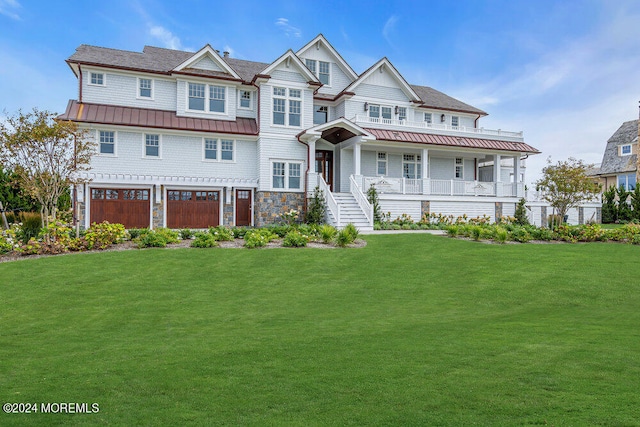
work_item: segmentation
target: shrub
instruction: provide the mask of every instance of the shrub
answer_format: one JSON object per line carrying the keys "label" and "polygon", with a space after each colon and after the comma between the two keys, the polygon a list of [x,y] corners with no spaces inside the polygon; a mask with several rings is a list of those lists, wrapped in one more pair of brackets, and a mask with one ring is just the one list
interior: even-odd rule
{"label": "shrub", "polygon": [[316,186],[312,197],[309,201],[307,208],[306,217],[306,222],[312,224],[320,224],[324,223],[325,217],[325,199],[323,194],[319,187],[320,186]]}
{"label": "shrub", "polygon": [[379,199],[377,190],[373,184],[371,184],[367,192],[367,200],[371,205],[373,209],[374,223],[378,223],[382,221],[383,217],[381,209],[379,203]]}
{"label": "shrub", "polygon": [[37,239],[43,229],[42,224],[42,218],[40,214],[35,212],[24,212],[18,215],[22,224],[19,235],[17,236],[22,242],[26,244],[33,238]]}
{"label": "shrub", "polygon": [[336,244],[341,247],[345,247],[348,245],[353,243],[356,239],[358,235],[358,230],[353,224],[349,223],[346,227],[338,232],[336,236]]}
{"label": "shrub", "polygon": [[165,236],[161,233],[159,233],[155,230],[150,230],[149,232],[141,235],[137,240],[137,248],[162,247],[166,247],[167,243]]}
{"label": "shrub", "polygon": [[603,192],[603,199],[604,199],[602,207],[602,223],[614,223],[617,218],[617,210],[615,201],[616,193],[616,189],[612,186]]}
{"label": "shrub", "polygon": [[508,237],[508,231],[502,227],[496,227],[495,234],[495,240],[499,243],[503,244],[507,241]]}
{"label": "shrub", "polygon": [[121,224],[112,224],[107,221],[100,223],[93,223],[86,233],[84,237],[87,243],[87,249],[104,249],[114,244],[123,241],[126,235],[125,227]]}
{"label": "shrub", "polygon": [[192,247],[197,248],[208,248],[215,247],[219,245],[214,235],[208,232],[195,232],[195,238],[191,244]]}
{"label": "shrub", "polygon": [[6,253],[18,250],[20,249],[20,241],[17,236],[20,228],[19,224],[12,224],[8,230],[4,230],[0,231],[0,254]]}
{"label": "shrub", "polygon": [[350,223],[343,229],[352,236],[352,242],[354,242],[357,238],[359,234],[359,232],[355,225],[351,223]]}
{"label": "shrub", "polygon": [[127,231],[129,235],[130,240],[133,240],[137,238],[142,234],[147,232],[150,230],[147,228],[141,228],[143,229],[135,228],[131,228],[133,229],[128,229]]}
{"label": "shrub", "polygon": [[291,225],[295,223],[298,219],[300,213],[296,210],[292,209],[288,211],[281,214],[281,220],[288,225]]}
{"label": "shrub", "polygon": [[223,226],[219,226],[215,227],[209,227],[209,233],[213,235],[217,241],[233,241],[235,237],[233,232],[230,228]]}
{"label": "shrub", "polygon": [[631,240],[631,243],[635,245],[640,245],[640,234],[637,234],[633,236]]}
{"label": "shrub", "polygon": [[517,227],[511,232],[511,236],[512,240],[522,243],[525,243],[531,240],[531,236],[527,230],[525,228],[521,227]]}
{"label": "shrub", "polygon": [[179,230],[179,232],[180,238],[183,240],[187,240],[192,238],[194,235],[194,234],[193,230],[186,228]]}
{"label": "shrub", "polygon": [[482,233],[482,227],[475,225],[470,228],[470,235],[475,241],[479,241]]}
{"label": "shrub", "polygon": [[536,240],[549,241],[554,240],[555,236],[554,232],[548,228],[543,228],[531,227],[529,230],[530,236],[531,234],[532,239]]}
{"label": "shrub", "polygon": [[281,238],[283,238],[291,229],[292,228],[288,225],[271,225],[265,228],[265,229],[270,231],[271,233],[276,235]]}
{"label": "shrub", "polygon": [[516,207],[515,214],[515,222],[520,225],[529,225],[529,222],[527,214],[526,204],[526,200],[523,198],[521,198],[518,203]]}
{"label": "shrub", "polygon": [[262,247],[266,246],[269,242],[278,236],[274,234],[269,230],[271,229],[264,228],[262,229],[253,229],[247,232],[244,237],[245,241],[244,246],[248,248],[253,248]]}
{"label": "shrub", "polygon": [[161,236],[165,241],[166,244],[177,243],[180,241],[178,232],[167,228],[166,228],[161,227],[154,230],[154,233]]}
{"label": "shrub", "polygon": [[446,232],[449,237],[455,237],[459,234],[459,230],[460,226],[453,224],[446,226]]}
{"label": "shrub", "polygon": [[284,237],[282,245],[286,247],[306,247],[310,239],[308,235],[303,234],[297,230],[292,230]]}
{"label": "shrub", "polygon": [[564,221],[562,217],[561,216],[556,214],[557,215],[548,215],[547,220],[547,224],[549,228],[553,230],[557,227],[562,225]]}
{"label": "shrub", "polygon": [[337,232],[336,228],[330,225],[326,224],[322,226],[321,227],[319,231],[320,235],[320,237],[324,243],[330,243],[335,237],[337,233]]}
{"label": "shrub", "polygon": [[246,227],[236,227],[232,229],[232,231],[235,239],[236,238],[240,238],[240,239],[244,238],[245,234],[252,228]]}

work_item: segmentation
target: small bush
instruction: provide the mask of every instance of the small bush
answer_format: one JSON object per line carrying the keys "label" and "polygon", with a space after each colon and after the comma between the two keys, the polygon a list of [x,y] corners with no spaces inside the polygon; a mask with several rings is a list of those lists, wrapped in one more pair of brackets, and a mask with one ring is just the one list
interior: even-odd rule
{"label": "small bush", "polygon": [[636,245],[640,245],[640,234],[636,234],[632,237],[631,242],[632,244]]}
{"label": "small bush", "polygon": [[130,240],[133,240],[137,238],[142,234],[147,232],[150,230],[147,228],[141,228],[143,229],[136,228],[132,228],[127,230]]}
{"label": "small bush", "polygon": [[27,244],[32,238],[37,239],[43,230],[42,225],[42,218],[40,214],[35,212],[24,212],[18,215],[22,224],[19,235],[17,236],[23,243]]}
{"label": "small bush", "polygon": [[511,232],[511,236],[512,240],[522,243],[525,243],[531,240],[531,236],[525,228],[521,227],[517,227]]}
{"label": "small bush", "polygon": [[562,225],[563,223],[563,218],[559,215],[548,215],[547,220],[547,226],[552,230]]}
{"label": "small bush", "polygon": [[482,227],[475,225],[477,226],[472,226],[470,229],[470,234],[473,239],[473,240],[478,241],[480,240],[480,237],[482,233]]}
{"label": "small bush", "polygon": [[123,241],[126,235],[125,227],[121,224],[112,224],[107,221],[100,223],[93,223],[86,233],[84,237],[87,243],[87,249],[104,249],[116,243],[119,243]]}
{"label": "small bush", "polygon": [[344,229],[345,231],[351,235],[352,239],[351,243],[353,243],[357,238],[359,234],[359,232],[355,225],[351,223],[349,223]]}
{"label": "small bush", "polygon": [[219,245],[217,240],[216,240],[215,236],[208,232],[195,232],[195,238],[191,244],[192,247],[197,248],[208,248],[215,247]]}
{"label": "small bush", "polygon": [[508,239],[508,231],[502,227],[496,227],[495,234],[495,241],[501,244],[505,244]]}
{"label": "small bush", "polygon": [[448,225],[446,228],[446,232],[449,237],[455,237],[458,235],[460,226],[456,225],[455,225],[451,224],[453,225]]}
{"label": "small bush", "polygon": [[354,225],[350,223],[343,229],[338,232],[336,236],[336,245],[341,247],[345,247],[353,243],[356,239],[358,235],[358,230]]}
{"label": "small bush", "polygon": [[179,230],[179,232],[180,238],[183,240],[187,240],[191,239],[194,235],[194,234],[193,230],[186,228]]}
{"label": "small bush", "polygon": [[215,227],[209,227],[209,233],[213,235],[217,241],[233,241],[235,237],[233,232],[230,228],[223,226],[219,226]]}
{"label": "small bush", "polygon": [[330,225],[326,224],[322,226],[321,227],[319,231],[321,240],[325,243],[329,243],[334,240],[335,236],[336,236],[337,232],[336,228]]}
{"label": "small bush", "polygon": [[252,248],[263,247],[267,245],[271,241],[277,237],[277,236],[268,229],[264,228],[262,229],[253,229],[247,232],[244,237],[245,241],[244,246],[248,248]]}
{"label": "small bush", "polygon": [[308,223],[313,224],[320,224],[324,223],[325,217],[325,199],[323,194],[319,187],[320,186],[316,186],[312,197],[308,203],[305,221]]}
{"label": "small bush", "polygon": [[137,248],[162,247],[166,247],[167,243],[166,237],[154,230],[151,230],[147,233],[143,233],[137,240]]}
{"label": "small bush", "polygon": [[165,240],[166,244],[177,243],[180,241],[178,232],[167,228],[163,228],[161,227],[154,230],[156,235],[157,234],[159,235]]}
{"label": "small bush", "polygon": [[282,245],[285,247],[303,247],[307,246],[307,245],[310,240],[309,236],[304,234],[297,230],[292,230],[284,237]]}
{"label": "small bush", "polygon": [[235,239],[243,239],[245,235],[251,228],[247,227],[236,227],[232,229],[233,234]]}
{"label": "small bush", "polygon": [[265,228],[265,229],[270,231],[271,233],[276,235],[281,238],[283,238],[291,229],[292,228],[288,225],[271,225]]}

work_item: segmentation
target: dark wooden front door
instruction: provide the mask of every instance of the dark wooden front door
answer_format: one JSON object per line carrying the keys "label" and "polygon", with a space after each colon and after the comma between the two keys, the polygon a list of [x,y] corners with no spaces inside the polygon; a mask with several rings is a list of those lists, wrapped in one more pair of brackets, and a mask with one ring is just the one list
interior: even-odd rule
{"label": "dark wooden front door", "polygon": [[167,228],[206,228],[210,226],[219,226],[219,221],[220,191],[215,191],[174,190],[167,190]]}
{"label": "dark wooden front door", "polygon": [[315,156],[315,161],[316,165],[315,167],[316,173],[321,174],[323,178],[329,187],[332,192],[333,180],[333,152],[331,151],[317,150]]}
{"label": "dark wooden front door", "polygon": [[235,222],[236,226],[251,226],[251,216],[252,212],[251,205],[251,198],[252,190],[236,190],[236,217]]}
{"label": "dark wooden front door", "polygon": [[115,189],[91,188],[90,221],[99,223],[105,221],[122,224],[127,228],[146,228],[150,226],[150,191],[147,189]]}

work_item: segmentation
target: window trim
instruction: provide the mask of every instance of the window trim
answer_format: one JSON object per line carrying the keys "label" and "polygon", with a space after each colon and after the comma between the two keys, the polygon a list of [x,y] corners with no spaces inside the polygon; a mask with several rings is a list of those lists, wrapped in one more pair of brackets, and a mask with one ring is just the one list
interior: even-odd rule
{"label": "window trim", "polygon": [[[451,117],[450,115],[450,120],[451,126],[452,128],[459,129],[460,127],[460,116],[456,116],[452,115]],[[457,123],[455,126],[453,123],[455,118]]]}
{"label": "window trim", "polygon": [[[329,120],[329,107],[325,105],[314,104],[313,109],[313,126],[327,123]],[[319,113],[321,109],[324,109],[325,117],[325,121],[321,123],[316,123],[315,119],[316,115],[316,113]]]}
{"label": "window trim", "polygon": [[[238,89],[238,95],[237,93],[238,103],[238,107],[236,108],[243,110],[253,110],[253,91],[242,89]],[[241,105],[242,99],[241,93],[244,92],[249,93],[249,107],[244,107]]]}
{"label": "window trim", "polygon": [[[464,158],[454,158],[454,179],[460,180],[464,180]],[[458,168],[460,171],[460,175],[459,177],[457,176],[458,172]],[[458,160],[460,160],[460,163],[458,163]]]}
{"label": "window trim", "polygon": [[[229,116],[229,86],[221,84],[212,84],[196,81],[189,81],[185,80],[185,112],[210,115],[223,116]],[[189,84],[195,84],[204,85],[204,110],[195,110],[189,108]],[[211,88],[215,86],[224,88],[224,112],[210,111],[211,92]]]}
{"label": "window trim", "polygon": [[[304,191],[304,182],[305,176],[304,161],[295,160],[275,159],[270,159],[270,187],[271,191],[292,192],[300,192]],[[283,177],[284,181],[284,187],[275,187],[273,182],[274,174],[274,163],[280,163],[284,164],[284,175]],[[290,165],[295,164],[299,166],[300,176],[300,188],[289,188],[290,176]]]}
{"label": "window trim", "polygon": [[[377,119],[378,121],[377,123],[391,124],[394,119],[394,110],[393,106],[385,104],[373,103],[369,103],[368,108],[367,117],[370,119]],[[377,107],[379,113],[378,117],[372,117],[371,115],[372,107]],[[389,110],[389,118],[385,118],[382,116],[383,108]]]}
{"label": "window trim", "polygon": [[[376,152],[376,176],[387,176],[388,174],[388,153],[386,152]],[[384,163],[384,173],[382,174],[379,173],[381,163]],[[380,159],[380,155],[384,155],[384,159]]]}
{"label": "window trim", "polygon": [[[96,129],[96,139],[98,147],[96,154],[97,156],[110,157],[117,157],[117,130]],[[113,133],[114,141],[113,143],[114,147],[114,152],[112,153],[103,153],[100,151],[101,149],[100,134],[102,132],[111,132]]]}
{"label": "window trim", "polygon": [[[624,174],[616,175],[616,182],[618,189],[620,185],[624,185],[625,190],[629,191],[633,191],[637,185],[637,181],[633,184],[633,189],[630,188],[629,183],[629,177],[633,177],[634,180],[635,178],[635,174],[633,173],[628,173]],[[622,184],[620,183],[620,179],[624,177],[625,182]]]}
{"label": "window trim", "polygon": [[[106,80],[107,82],[106,73],[104,72],[95,72],[90,70],[88,71],[89,75],[87,80],[87,84],[90,86],[102,87],[106,87]],[[102,84],[97,83],[93,83],[92,80],[93,74],[98,75],[102,75]]]}
{"label": "window trim", "polygon": [[[322,73],[328,75],[328,83],[326,84],[323,83],[323,86],[328,87],[332,87],[332,62],[319,60],[320,59],[305,58],[305,65],[316,77],[320,82],[320,62],[327,63],[328,65],[328,73]],[[308,62],[314,62],[314,69],[309,68]]]}
{"label": "window trim", "polygon": [[[236,163],[237,149],[237,140],[233,138],[228,138],[218,137],[214,138],[202,137],[202,161],[209,163]],[[216,159],[210,159],[205,157],[206,153],[206,140],[211,140],[216,141]],[[232,159],[230,160],[222,159],[222,141],[228,141],[232,142]]]}
{"label": "window trim", "polygon": [[[424,112],[423,119],[423,120],[427,126],[429,126],[433,125],[433,113],[431,112]],[[429,118],[427,121],[427,117]]]}
{"label": "window trim", "polygon": [[[632,144],[624,144],[620,146],[619,156],[627,156],[632,155]],[[624,150],[627,146],[629,150],[629,152],[628,153],[624,153]]]}
{"label": "window trim", "polygon": [[[279,85],[271,86],[271,126],[282,128],[292,128],[299,129],[304,126],[304,93],[301,88],[280,86]],[[290,125],[290,117],[291,101],[296,101],[300,102],[300,125]],[[274,103],[275,99],[284,100],[284,124],[279,124],[275,123],[275,114]],[[285,95],[275,95],[275,89],[284,89]],[[292,97],[290,94],[292,90],[300,92],[300,97]]]}
{"label": "window trim", "polygon": [[[144,132],[142,135],[142,157],[145,159],[149,159],[158,160],[162,159],[162,134],[149,132]],[[147,155],[146,150],[147,145],[146,142],[147,135],[158,135],[158,156]]]}
{"label": "window trim", "polygon": [[[422,166],[422,155],[418,153],[402,153],[402,177],[408,179],[422,179],[422,173],[423,175]],[[405,164],[413,164],[415,168],[415,178],[405,177]],[[413,156],[413,160],[406,160],[404,156]]]}
{"label": "window trim", "polygon": [[[137,81],[136,98],[140,100],[148,100],[152,101],[154,100],[155,90],[155,80],[152,78],[141,77],[137,77]],[[142,96],[140,93],[141,89],[140,84],[141,84],[141,80],[151,80],[150,95],[149,97]]]}

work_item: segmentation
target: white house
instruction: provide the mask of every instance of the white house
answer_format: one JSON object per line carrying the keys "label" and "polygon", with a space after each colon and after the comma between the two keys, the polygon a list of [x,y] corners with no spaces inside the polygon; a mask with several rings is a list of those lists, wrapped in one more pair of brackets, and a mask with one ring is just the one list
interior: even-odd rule
{"label": "white house", "polygon": [[487,113],[428,87],[409,84],[386,57],[358,75],[321,34],[295,52],[290,49],[270,64],[235,59],[207,45],[195,53],[146,46],[141,53],[83,45],[66,61],[78,79],[78,100],[71,100],[61,119],[76,121],[96,139],[97,149],[87,183],[77,197],[84,225],[105,219],[132,227],[197,228],[220,224],[260,226],[277,221],[282,213],[291,209],[304,210],[307,198],[318,185],[326,195],[329,222],[341,227],[350,221],[362,228],[372,227],[372,212],[364,194],[372,184],[379,190],[382,210],[396,216],[405,213],[416,219],[429,212],[458,215],[513,215],[517,201],[524,196],[525,158],[539,152],[524,142],[522,132],[484,129],[480,122]]}

